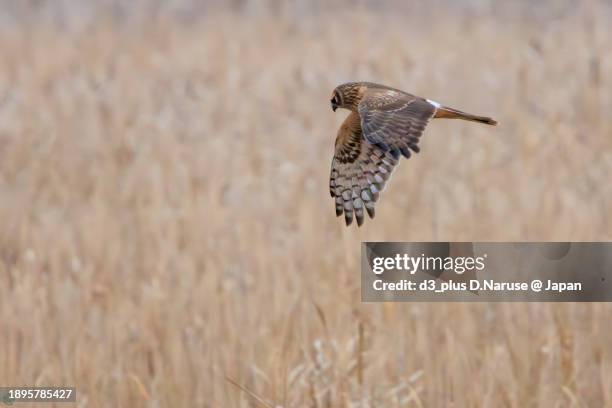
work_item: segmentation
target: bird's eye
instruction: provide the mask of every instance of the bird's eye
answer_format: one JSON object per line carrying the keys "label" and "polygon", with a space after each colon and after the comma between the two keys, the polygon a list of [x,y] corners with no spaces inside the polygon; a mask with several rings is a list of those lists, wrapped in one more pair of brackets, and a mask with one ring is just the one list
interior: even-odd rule
{"label": "bird's eye", "polygon": [[339,100],[338,94],[336,93],[335,93],[332,98],[331,102],[336,105],[339,105],[340,101]]}

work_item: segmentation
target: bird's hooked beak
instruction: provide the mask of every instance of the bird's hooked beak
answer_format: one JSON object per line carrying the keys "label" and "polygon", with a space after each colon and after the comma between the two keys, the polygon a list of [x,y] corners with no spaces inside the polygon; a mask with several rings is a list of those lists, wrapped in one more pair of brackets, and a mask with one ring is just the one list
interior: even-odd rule
{"label": "bird's hooked beak", "polygon": [[338,107],[334,99],[333,101],[332,99],[331,103],[332,111],[334,111],[335,112]]}

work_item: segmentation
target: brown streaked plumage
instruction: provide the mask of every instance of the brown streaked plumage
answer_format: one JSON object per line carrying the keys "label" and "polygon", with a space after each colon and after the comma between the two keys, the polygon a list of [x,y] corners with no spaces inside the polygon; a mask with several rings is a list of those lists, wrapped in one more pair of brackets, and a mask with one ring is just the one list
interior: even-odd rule
{"label": "brown streaked plumage", "polygon": [[494,125],[498,124],[494,119],[470,114],[444,106],[436,102],[409,94],[405,92],[382,85],[365,82],[351,82],[336,87],[332,95],[331,103],[332,109],[345,108],[351,112],[340,127],[335,144],[335,149],[330,178],[330,194],[335,200],[337,217],[344,214],[346,225],[350,225],[354,218],[361,227],[366,212],[373,219],[375,212],[375,203],[401,156],[409,158],[412,152],[419,153],[418,141],[430,119],[436,118],[460,119]]}

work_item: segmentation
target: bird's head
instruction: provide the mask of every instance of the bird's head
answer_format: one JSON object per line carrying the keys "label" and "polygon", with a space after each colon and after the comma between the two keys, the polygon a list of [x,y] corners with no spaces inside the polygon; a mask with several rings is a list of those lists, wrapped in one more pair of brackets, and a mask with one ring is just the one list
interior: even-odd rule
{"label": "bird's head", "polygon": [[339,108],[344,108],[350,110],[356,110],[357,105],[360,98],[361,85],[358,83],[352,82],[340,85],[335,88],[331,96],[331,106],[333,111]]}

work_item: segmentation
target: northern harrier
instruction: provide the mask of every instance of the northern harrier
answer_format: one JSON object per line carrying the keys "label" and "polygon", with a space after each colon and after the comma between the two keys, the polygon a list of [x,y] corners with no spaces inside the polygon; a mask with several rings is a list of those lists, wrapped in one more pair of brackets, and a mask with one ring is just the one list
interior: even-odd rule
{"label": "northern harrier", "polygon": [[372,219],[375,213],[375,204],[391,173],[399,161],[401,155],[409,159],[411,152],[419,153],[418,141],[428,122],[432,118],[462,119],[496,126],[496,121],[490,118],[470,114],[444,106],[436,102],[409,94],[386,86],[364,82],[351,82],[336,87],[332,95],[331,106],[333,111],[340,107],[351,111],[339,129],[335,143],[335,152],[332,162],[330,180],[330,192],[335,201],[337,217],[344,213],[347,226],[351,224],[354,217],[360,227],[364,220],[364,209]]}

